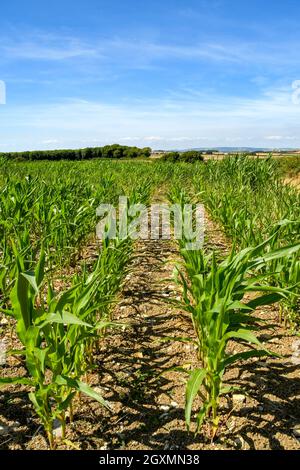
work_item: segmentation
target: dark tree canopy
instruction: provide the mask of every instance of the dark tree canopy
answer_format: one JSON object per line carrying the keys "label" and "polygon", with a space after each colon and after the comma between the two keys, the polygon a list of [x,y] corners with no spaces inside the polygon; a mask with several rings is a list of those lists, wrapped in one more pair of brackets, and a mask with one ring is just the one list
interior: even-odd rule
{"label": "dark tree canopy", "polygon": [[147,147],[146,148],[130,147],[117,144],[107,145],[103,147],[93,147],[73,150],[73,149],[33,151],[0,153],[0,157],[4,157],[17,160],[85,160],[97,158],[110,158],[114,159],[131,158],[148,158],[151,154],[151,148]]}
{"label": "dark tree canopy", "polygon": [[183,152],[170,152],[165,154],[162,158],[163,161],[167,161],[175,163],[178,162],[192,163],[197,161],[201,161],[205,160],[201,152],[193,150],[189,151]]}

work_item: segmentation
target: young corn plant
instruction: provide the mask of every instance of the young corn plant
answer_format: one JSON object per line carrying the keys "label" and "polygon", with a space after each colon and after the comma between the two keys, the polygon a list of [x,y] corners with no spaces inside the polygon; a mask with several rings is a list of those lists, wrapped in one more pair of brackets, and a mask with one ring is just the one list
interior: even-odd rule
{"label": "young corn plant", "polygon": [[17,322],[16,329],[19,338],[23,346],[22,350],[12,352],[25,357],[25,363],[27,371],[27,377],[0,378],[0,386],[12,384],[26,384],[32,388],[29,397],[44,427],[51,449],[55,448],[55,441],[53,431],[53,424],[57,418],[61,423],[62,429],[62,439],[65,435],[66,421],[66,411],[68,407],[72,418],[72,402],[77,392],[84,393],[109,408],[109,404],[97,393],[80,379],[87,369],[87,348],[98,332],[103,326],[101,322],[91,325],[85,320],[101,305],[93,303],[99,282],[99,273],[93,273],[85,283],[74,286],[59,297],[55,296],[53,290],[49,287],[46,308],[44,300],[42,286],[44,275],[45,254],[42,250],[39,262],[34,272],[24,270],[24,260],[18,256],[19,273],[11,293],[11,312],[5,312],[11,314]]}
{"label": "young corn plant", "polygon": [[[300,326],[299,304],[300,292],[300,265],[299,254],[295,253],[293,256],[272,260],[269,264],[267,268],[270,274],[270,281],[273,285],[281,287],[289,286],[293,285],[293,291],[290,295],[283,299],[279,306],[280,308],[280,321],[284,320],[285,325],[289,324],[292,328],[296,328]],[[282,239],[290,239],[299,240],[299,234],[300,222],[298,221],[283,220],[274,227],[273,234],[271,238],[270,248],[271,250],[279,246],[282,246]]]}
{"label": "young corn plant", "polygon": [[[185,416],[188,429],[190,428],[192,407],[197,395],[202,401],[202,405],[197,415],[197,432],[206,419],[211,425],[212,437],[216,435],[218,429],[220,418],[218,411],[221,396],[231,390],[223,384],[223,377],[226,370],[229,366],[241,360],[273,354],[265,349],[254,332],[258,329],[260,319],[252,315],[257,307],[271,304],[290,295],[290,290],[272,286],[262,283],[268,274],[262,275],[262,268],[272,261],[289,257],[300,250],[300,244],[286,247],[266,253],[265,248],[269,240],[254,248],[246,248],[236,255],[232,254],[223,261],[218,262],[214,253],[206,254],[202,251],[193,251],[181,250],[184,261],[184,270],[178,271],[178,278],[183,288],[183,299],[182,306],[191,316],[197,339],[198,357],[200,367],[192,371],[188,380],[186,390],[186,403]],[[228,345],[229,341],[239,341],[245,345],[246,351],[234,354],[229,353]],[[249,294],[257,293],[255,297],[251,299],[247,298]]]}
{"label": "young corn plant", "polygon": [[[200,187],[202,191],[201,198],[213,219],[220,223],[225,233],[230,239],[237,250],[256,245],[271,237],[275,229],[277,233],[275,237],[271,238],[270,245],[266,250],[273,250],[299,241],[300,207],[299,193],[281,181],[277,162],[271,158],[263,161],[244,156],[226,158],[220,162],[210,161],[198,168],[194,175],[195,191]],[[299,258],[296,253],[293,257],[275,260],[263,269],[269,271],[270,277],[269,282],[275,286],[284,287],[294,285],[299,295]],[[284,318],[284,323],[296,329],[300,324],[298,296],[292,294],[280,303],[280,318]],[[280,231],[277,226],[281,226]]]}

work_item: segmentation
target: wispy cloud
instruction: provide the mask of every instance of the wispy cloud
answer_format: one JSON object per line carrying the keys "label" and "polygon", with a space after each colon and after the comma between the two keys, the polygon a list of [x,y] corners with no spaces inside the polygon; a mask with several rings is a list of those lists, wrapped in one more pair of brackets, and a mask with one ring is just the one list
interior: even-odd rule
{"label": "wispy cloud", "polygon": [[[10,134],[12,142],[14,133],[23,136],[17,140],[21,148],[27,147],[34,148],[37,142],[43,142],[45,147],[58,146],[99,145],[110,142],[126,142],[144,146],[149,145],[155,148],[183,148],[197,146],[237,145],[272,146],[300,146],[300,106],[294,105],[291,99],[292,88],[267,90],[264,95],[256,99],[246,99],[238,97],[206,96],[206,100],[186,97],[157,100],[134,101],[129,104],[118,105],[84,100],[70,100],[50,105],[41,105],[6,107],[4,113],[0,112],[0,140],[6,141]],[[59,145],[54,144],[57,140]]]}
{"label": "wispy cloud", "polygon": [[97,37],[93,40],[61,34],[31,32],[16,36],[0,36],[0,51],[2,56],[9,60],[36,60],[59,61],[76,58],[86,58],[105,61],[109,63],[118,60],[114,65],[131,67],[135,68],[149,66],[154,62],[159,62],[165,60],[200,61],[225,62],[244,65],[249,64],[270,64],[283,66],[294,64],[297,60],[300,43],[294,43],[291,48],[291,42],[284,42],[281,37],[279,42],[271,43],[267,41],[258,43],[250,40],[242,40],[238,42],[232,40],[221,38],[194,41],[190,44],[179,40],[175,43],[164,40],[152,41],[142,37],[138,38],[118,37],[113,38]]}
{"label": "wispy cloud", "polygon": [[[235,37],[228,28],[213,33],[207,28],[191,29],[191,34],[169,34],[169,29],[159,34],[119,29],[118,33],[105,34],[105,30],[82,34],[69,34],[65,30],[50,32],[38,30],[12,30],[0,33],[0,73],[5,73],[9,90],[7,105],[0,110],[0,148],[10,144],[12,148],[56,147],[98,145],[115,141],[164,148],[225,145],[230,144],[264,146],[300,146],[300,107],[293,98],[298,89],[292,89],[292,81],[300,78],[298,54],[300,47],[300,34],[273,37],[271,41],[266,35],[241,34]],[[209,1],[203,0],[201,4],[206,11]],[[222,6],[217,0],[213,3],[216,9]],[[176,22],[176,31],[182,25]]]}
{"label": "wispy cloud", "polygon": [[298,139],[297,136],[291,136],[289,135],[285,136],[279,135],[275,135],[273,136],[266,136],[265,139],[271,141],[296,141]]}
{"label": "wispy cloud", "polygon": [[11,60],[38,60],[59,61],[72,58],[81,57],[99,57],[99,51],[81,39],[64,35],[57,35],[41,33],[31,33],[24,36],[26,37],[10,37],[0,38],[0,50],[2,55]]}

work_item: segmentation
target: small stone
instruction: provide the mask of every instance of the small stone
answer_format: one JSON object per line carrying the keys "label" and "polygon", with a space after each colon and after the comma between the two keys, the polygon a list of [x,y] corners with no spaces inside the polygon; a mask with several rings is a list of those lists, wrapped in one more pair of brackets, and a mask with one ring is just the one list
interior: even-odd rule
{"label": "small stone", "polygon": [[290,362],[295,365],[300,365],[300,341],[298,340],[297,340],[293,342],[291,348],[293,352],[293,353],[290,359]]}
{"label": "small stone", "polygon": [[243,438],[239,436],[240,437],[237,437],[234,441],[234,445],[239,449],[245,448],[244,447],[245,442]]}
{"label": "small stone", "polygon": [[232,398],[234,403],[238,403],[241,404],[245,402],[246,400],[246,396],[242,394],[233,394]]}
{"label": "small stone", "polygon": [[137,352],[135,355],[136,358],[143,358],[144,356],[142,352]]}
{"label": "small stone", "polygon": [[291,348],[292,350],[296,352],[298,352],[300,349],[300,340],[296,340],[292,343]]}
{"label": "small stone", "polygon": [[7,325],[9,323],[8,319],[4,317],[4,318],[1,319],[0,324],[2,326]]}
{"label": "small stone", "polygon": [[2,424],[0,424],[0,436],[3,436],[9,434],[10,429],[9,427]]}
{"label": "small stone", "polygon": [[160,410],[165,411],[169,411],[170,410],[170,406],[166,405],[161,405],[159,408]]}
{"label": "small stone", "polygon": [[96,387],[93,387],[93,390],[97,393],[101,395],[103,394],[103,390],[104,388],[98,386],[94,386]]}
{"label": "small stone", "polygon": [[235,419],[231,418],[233,419],[229,419],[226,423],[226,427],[227,427],[229,431],[233,431],[236,425]]}
{"label": "small stone", "polygon": [[5,340],[0,340],[0,366],[4,366],[6,363],[6,354],[7,346]]}
{"label": "small stone", "polygon": [[263,406],[260,405],[260,407],[259,405],[257,409],[260,411],[263,411],[264,410]]}
{"label": "small stone", "polygon": [[273,338],[268,341],[271,343],[275,343],[279,340],[277,338]]}
{"label": "small stone", "polygon": [[231,406],[227,400],[226,402],[224,402],[219,405],[219,409],[222,410],[229,411],[231,408]]}
{"label": "small stone", "polygon": [[173,408],[178,408],[179,406],[177,402],[173,401],[172,400],[171,405]]}
{"label": "small stone", "polygon": [[54,419],[53,424],[53,434],[55,437],[56,438],[62,438],[62,428],[61,421],[57,420],[59,419]]}
{"label": "small stone", "polygon": [[259,365],[263,367],[266,367],[267,365],[265,361],[266,361],[266,359],[264,360],[257,361],[257,365]]}
{"label": "small stone", "polygon": [[296,424],[298,425],[295,425],[292,429],[293,434],[295,437],[299,439],[300,437],[300,424]]}
{"label": "small stone", "polygon": [[108,448],[108,443],[106,442],[107,443],[103,443],[105,444],[101,447],[100,446],[100,450],[107,450]]}

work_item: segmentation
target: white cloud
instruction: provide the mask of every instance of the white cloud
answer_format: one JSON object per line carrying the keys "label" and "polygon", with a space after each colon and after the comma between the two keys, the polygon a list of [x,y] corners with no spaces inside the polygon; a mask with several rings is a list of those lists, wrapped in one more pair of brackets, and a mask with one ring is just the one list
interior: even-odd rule
{"label": "white cloud", "polygon": [[299,44],[281,40],[276,42],[264,41],[256,42],[252,40],[245,40],[237,42],[223,37],[196,41],[189,43],[184,42],[158,41],[150,40],[145,37],[134,38],[122,37],[109,38],[98,36],[92,42],[86,38],[59,34],[47,33],[39,31],[33,31],[0,36],[0,51],[3,57],[9,60],[39,60],[58,61],[75,58],[88,58],[96,60],[105,60],[109,63],[114,62],[115,66],[125,66],[131,68],[148,68],[153,63],[168,59],[221,62],[219,63],[253,64],[293,65],[297,64]]}
{"label": "white cloud", "polygon": [[0,110],[0,141],[12,141],[12,147],[16,147],[16,140],[19,148],[36,148],[42,140],[48,146],[70,147],[107,144],[114,142],[131,142],[135,145],[145,146],[149,145],[155,148],[183,148],[199,146],[207,146],[211,147],[229,145],[266,146],[271,145],[300,147],[300,106],[292,105],[290,97],[291,89],[287,88],[268,90],[258,99],[248,99],[231,96],[226,98],[210,95],[197,96],[189,93],[176,95],[160,100],[137,101],[126,104],[113,105],[101,102],[92,102],[81,100],[69,100],[54,104],[23,106],[3,106]]}
{"label": "white cloud", "polygon": [[119,139],[120,141],[131,142],[137,141],[141,139],[140,137],[132,137],[128,136],[130,137],[122,137]]}
{"label": "white cloud", "polygon": [[0,37],[0,50],[3,57],[10,60],[38,60],[59,61],[79,57],[99,57],[100,55],[99,51],[92,45],[85,42],[79,38],[60,35],[43,34],[35,32],[23,36],[13,37]]}
{"label": "white cloud", "polygon": [[145,142],[146,141],[155,142],[163,141],[164,139],[163,137],[157,136],[148,136],[144,137]]}
{"label": "white cloud", "polygon": [[41,144],[45,144],[46,145],[51,144],[55,144],[59,143],[59,140],[57,139],[47,139],[49,140],[45,140],[41,141]]}
{"label": "white cloud", "polygon": [[273,136],[266,136],[265,138],[266,140],[275,141],[293,141],[297,140],[297,136],[287,136],[275,135]]}

